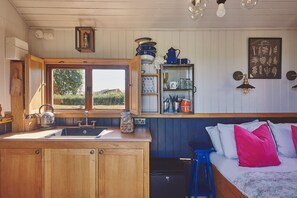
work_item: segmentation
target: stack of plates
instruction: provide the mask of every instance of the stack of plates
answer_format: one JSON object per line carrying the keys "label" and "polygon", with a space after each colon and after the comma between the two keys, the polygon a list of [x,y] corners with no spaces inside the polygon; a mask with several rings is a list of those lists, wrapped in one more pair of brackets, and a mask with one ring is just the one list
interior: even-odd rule
{"label": "stack of plates", "polygon": [[155,57],[156,52],[157,52],[155,47],[154,47],[157,43],[153,41],[151,41],[152,39],[148,37],[143,37],[135,40],[138,44],[138,47],[136,49],[136,55],[140,55],[143,64],[151,64],[153,61]]}

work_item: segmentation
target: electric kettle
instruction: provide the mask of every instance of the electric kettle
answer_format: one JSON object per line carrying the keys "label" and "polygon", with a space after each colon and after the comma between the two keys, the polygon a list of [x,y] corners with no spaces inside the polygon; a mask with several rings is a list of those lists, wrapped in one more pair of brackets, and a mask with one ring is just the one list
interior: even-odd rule
{"label": "electric kettle", "polygon": [[178,62],[178,57],[180,53],[180,50],[178,49],[174,49],[172,46],[169,50],[168,48],[167,59],[166,57],[167,63],[168,64],[177,64]]}
{"label": "electric kettle", "polygon": [[[54,127],[55,116],[54,115],[54,109],[52,105],[48,104],[43,104],[45,105],[40,106],[39,111],[39,115],[40,113],[41,115],[40,123],[41,128],[50,128]],[[42,115],[41,113],[41,109],[46,106],[46,107],[50,107],[51,111],[46,111],[42,113]]]}

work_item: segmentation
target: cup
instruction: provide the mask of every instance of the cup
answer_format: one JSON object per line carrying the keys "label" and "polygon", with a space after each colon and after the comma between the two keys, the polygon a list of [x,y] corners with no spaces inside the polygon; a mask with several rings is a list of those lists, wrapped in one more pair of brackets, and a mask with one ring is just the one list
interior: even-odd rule
{"label": "cup", "polygon": [[187,99],[183,99],[181,103],[181,110],[182,112],[187,113],[191,111],[191,101]]}
{"label": "cup", "polygon": [[182,58],[181,60],[180,58],[180,63],[183,64],[190,64],[190,60],[186,58]]}
{"label": "cup", "polygon": [[177,89],[178,87],[178,82],[176,81],[170,81],[169,86],[170,89]]}
{"label": "cup", "polygon": [[177,59],[177,64],[181,64],[181,59]]}

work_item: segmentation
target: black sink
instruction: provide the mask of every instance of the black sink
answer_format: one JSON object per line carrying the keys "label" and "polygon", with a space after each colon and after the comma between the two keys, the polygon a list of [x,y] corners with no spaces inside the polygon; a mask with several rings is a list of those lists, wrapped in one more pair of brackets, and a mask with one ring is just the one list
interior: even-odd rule
{"label": "black sink", "polygon": [[66,136],[83,136],[88,137],[92,136],[99,137],[101,132],[105,130],[107,128],[64,128],[63,130],[62,128],[62,132],[58,132],[51,134],[45,137],[49,138],[51,137]]}

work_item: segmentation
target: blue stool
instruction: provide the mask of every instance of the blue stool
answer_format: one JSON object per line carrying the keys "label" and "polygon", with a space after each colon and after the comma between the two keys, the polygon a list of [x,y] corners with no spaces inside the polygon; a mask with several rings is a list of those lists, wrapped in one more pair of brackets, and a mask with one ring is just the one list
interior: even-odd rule
{"label": "blue stool", "polygon": [[[192,194],[193,188],[193,184],[194,186],[194,198],[197,198],[198,195],[202,196],[206,196],[209,198],[212,194],[212,198],[216,198],[213,178],[211,165],[209,157],[209,154],[216,150],[210,149],[197,149],[195,150],[194,151],[194,156],[192,162],[192,168],[191,173],[190,186],[188,194],[188,198],[190,198]],[[207,191],[203,191],[203,192],[199,190],[199,171],[202,164],[204,165],[205,182]]]}

